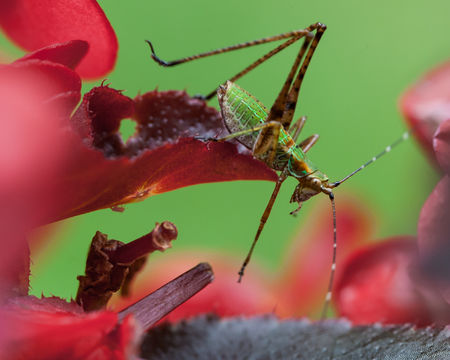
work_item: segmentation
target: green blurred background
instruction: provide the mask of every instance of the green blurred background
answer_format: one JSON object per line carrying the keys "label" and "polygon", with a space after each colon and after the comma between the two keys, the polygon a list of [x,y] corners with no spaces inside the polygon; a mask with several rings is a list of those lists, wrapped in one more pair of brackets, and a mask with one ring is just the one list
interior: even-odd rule
{"label": "green blurred background", "polygon": [[[303,135],[320,134],[319,142],[308,155],[333,181],[341,178],[377,153],[399,136],[406,129],[397,106],[399,95],[423,73],[449,57],[450,5],[449,0],[419,1],[301,1],[297,0],[259,1],[228,0],[224,1],[168,1],[99,1],[118,36],[120,46],[117,66],[107,78],[112,87],[125,90],[124,94],[133,97],[138,93],[154,89],[185,89],[191,94],[206,93],[270,49],[271,45],[236,52],[169,69],[161,68],[151,60],[144,39],[151,39],[160,58],[171,60],[213,49],[305,27],[317,21],[327,24],[328,28],[321,42],[306,76],[296,117],[305,114],[309,117]],[[211,249],[235,255],[237,270],[247,251],[273,187],[270,182],[234,182],[198,185],[155,196],[137,204],[127,205],[123,214],[108,209],[66,220],[36,232],[49,234],[50,242],[34,259],[32,293],[68,297],[75,297],[77,283],[75,275],[83,273],[86,252],[93,234],[99,230],[118,240],[130,241],[149,231],[156,221],[170,220],[178,226],[179,236],[173,249],[162,255],[169,257],[189,249]],[[377,237],[384,237],[399,234],[415,234],[418,214],[437,177],[414,141],[409,141],[338,189],[336,195],[338,216],[340,194],[352,194],[365,202],[377,217]],[[324,195],[307,202],[296,219],[288,214],[295,206],[288,203],[296,181],[290,180],[285,183],[254,255],[254,260],[271,270],[277,269],[282,259],[284,247],[295,234],[300,233],[311,209],[319,203],[328,201]],[[298,48],[293,46],[238,82],[269,107],[272,103],[284,80]],[[2,38],[1,45],[9,48],[14,55],[21,55]],[[87,91],[99,83],[85,83],[83,90]],[[132,132],[132,125],[128,121],[124,131]]]}

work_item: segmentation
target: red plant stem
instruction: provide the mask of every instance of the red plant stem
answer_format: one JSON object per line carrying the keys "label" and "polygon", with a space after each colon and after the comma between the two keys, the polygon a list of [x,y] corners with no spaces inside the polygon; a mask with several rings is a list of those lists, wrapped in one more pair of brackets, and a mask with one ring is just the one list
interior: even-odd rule
{"label": "red plant stem", "polygon": [[165,220],[162,224],[157,223],[154,229],[150,233],[139,238],[129,243],[119,247],[114,250],[104,250],[107,254],[111,263],[123,265],[128,265],[132,263],[137,259],[142,257],[157,250],[163,251],[172,246],[171,241],[176,239],[177,235],[177,230],[174,224]]}
{"label": "red plant stem", "polygon": [[206,263],[201,263],[196,266],[142,299],[136,303],[123,310],[119,314],[119,319],[122,319],[128,315],[133,314],[143,327],[146,330],[167,314],[201,290],[207,285],[213,281],[214,277],[211,266]]}

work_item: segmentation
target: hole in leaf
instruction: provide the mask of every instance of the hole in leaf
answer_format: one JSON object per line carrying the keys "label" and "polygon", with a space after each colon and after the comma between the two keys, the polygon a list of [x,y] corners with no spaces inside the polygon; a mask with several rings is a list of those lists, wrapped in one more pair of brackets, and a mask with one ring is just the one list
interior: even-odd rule
{"label": "hole in leaf", "polygon": [[122,119],[121,122],[119,130],[120,135],[124,143],[126,143],[130,137],[134,135],[136,133],[136,129],[137,125],[135,121],[130,119]]}

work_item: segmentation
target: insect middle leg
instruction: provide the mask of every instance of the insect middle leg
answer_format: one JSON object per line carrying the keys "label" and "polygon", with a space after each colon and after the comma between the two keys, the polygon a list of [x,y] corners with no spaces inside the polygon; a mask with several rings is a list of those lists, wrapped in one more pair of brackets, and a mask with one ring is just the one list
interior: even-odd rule
{"label": "insect middle leg", "polygon": [[260,223],[256,234],[249,251],[243,263],[239,272],[238,273],[239,277],[238,282],[241,282],[242,278],[244,275],[245,269],[248,264],[249,263],[256,244],[258,240],[266,222],[269,216],[282,184],[287,177],[287,173],[284,168],[277,181],[274,189],[271,195],[270,199],[260,220]]}
{"label": "insect middle leg", "polygon": [[296,147],[300,147],[304,153],[308,152],[311,148],[317,141],[319,139],[319,135],[318,134],[314,134],[309,137],[301,142],[300,144],[296,145]]}
{"label": "insect middle leg", "polygon": [[[294,142],[297,142],[298,137],[300,133],[303,128],[307,118],[306,116],[303,116],[293,124],[289,129],[289,131]],[[301,142],[301,143],[296,145],[297,148],[301,148],[304,153],[305,153],[310,150],[311,147],[316,143],[319,138],[319,134],[314,134]]]}
{"label": "insect middle leg", "polygon": [[247,135],[255,132],[259,132],[252,150],[253,155],[262,159],[265,153],[266,155],[263,160],[271,167],[275,158],[278,145],[278,140],[282,126],[279,122],[273,121],[271,122],[265,123],[251,128],[236,132],[230,134],[221,138],[201,138],[197,137],[197,139],[204,141],[209,141],[220,142],[229,140],[241,136]]}
{"label": "insect middle leg", "polygon": [[307,118],[306,116],[303,116],[290,126],[289,131],[290,134],[294,142],[296,142],[298,138],[298,137],[302,130],[306,122]]}

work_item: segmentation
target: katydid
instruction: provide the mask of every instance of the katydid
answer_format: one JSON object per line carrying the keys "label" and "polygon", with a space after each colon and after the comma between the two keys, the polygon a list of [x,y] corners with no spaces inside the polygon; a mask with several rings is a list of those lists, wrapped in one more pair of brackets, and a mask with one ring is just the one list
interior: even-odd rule
{"label": "katydid", "polygon": [[[238,282],[241,282],[246,267],[250,260],[256,244],[267,220],[282,184],[289,175],[299,181],[289,202],[297,202],[298,206],[291,214],[298,213],[303,202],[320,193],[326,194],[331,201],[333,221],[333,252],[330,276],[322,318],[326,313],[332,295],[333,281],[336,268],[337,235],[336,222],[336,213],[333,189],[373,162],[410,136],[406,131],[403,136],[340,181],[332,182],[307,158],[306,153],[318,141],[319,135],[313,135],[296,145],[297,139],[306,121],[305,115],[292,123],[301,86],[312,57],[326,28],[325,24],[315,23],[307,28],[211,51],[169,62],[165,62],[156,56],[152,43],[147,41],[150,47],[152,59],[163,66],[168,67],[177,65],[205,57],[280,40],[286,41],[261,57],[213,91],[201,98],[209,100],[217,93],[224,123],[230,134],[221,138],[208,138],[203,141],[225,141],[233,138],[252,151],[253,156],[280,173],[269,201],[261,218],[258,229],[249,251],[240,269]],[[233,83],[238,79],[282,50],[301,39],[304,40],[280,92],[270,110],[249,93]]]}

